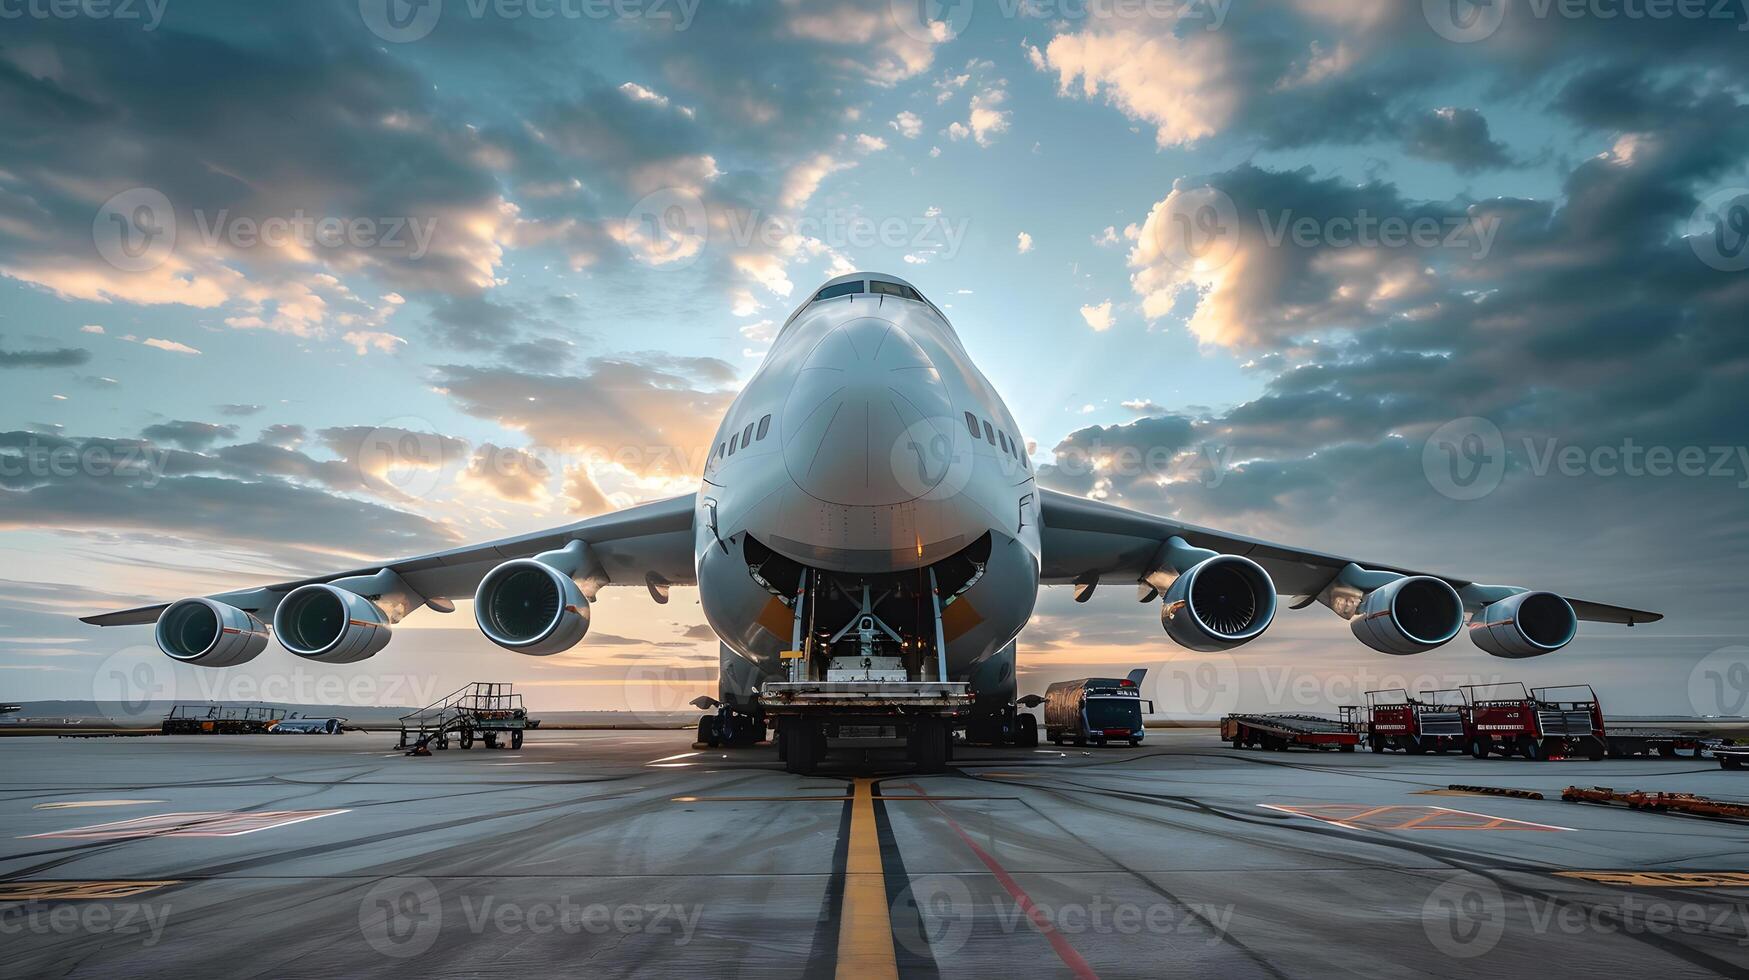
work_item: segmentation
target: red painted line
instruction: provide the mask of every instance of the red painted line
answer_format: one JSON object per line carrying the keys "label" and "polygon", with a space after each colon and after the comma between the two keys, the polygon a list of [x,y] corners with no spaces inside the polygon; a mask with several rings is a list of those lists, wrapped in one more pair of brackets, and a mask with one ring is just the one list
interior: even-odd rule
{"label": "red painted line", "polygon": [[1035,929],[1047,939],[1059,958],[1075,977],[1085,980],[1097,980],[1097,975],[1090,966],[1038,908],[1028,894],[1000,863],[975,842],[951,816],[946,813],[921,787],[913,785],[913,789],[933,807],[962,841],[992,873],[997,880],[1025,913]]}

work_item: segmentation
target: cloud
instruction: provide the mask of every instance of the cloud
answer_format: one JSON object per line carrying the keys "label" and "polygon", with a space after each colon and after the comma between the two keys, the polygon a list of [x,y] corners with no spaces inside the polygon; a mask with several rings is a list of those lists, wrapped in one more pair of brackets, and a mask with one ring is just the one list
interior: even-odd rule
{"label": "cloud", "polygon": [[405,339],[390,333],[379,331],[351,331],[342,335],[342,340],[353,346],[358,356],[367,356],[372,350],[384,353],[395,353],[408,343]]}
{"label": "cloud", "polygon": [[888,124],[906,139],[915,139],[920,136],[923,126],[921,118],[913,112],[907,111],[902,111]]}
{"label": "cloud", "polygon": [[204,450],[220,439],[234,438],[237,434],[237,426],[178,420],[171,422],[151,425],[141,431],[141,437],[156,443],[168,443],[192,450]]}
{"label": "cloud", "polygon": [[618,467],[637,477],[686,478],[702,470],[704,452],[731,397],[737,369],[718,359],[647,353],[588,358],[580,374],[557,375],[463,365],[440,366],[436,383],[462,411],[523,433],[538,447]]}
{"label": "cloud", "polygon": [[1473,173],[1481,170],[1510,166],[1511,159],[1504,145],[1491,139],[1486,119],[1475,109],[1442,107],[1418,115],[1412,120],[1405,138],[1405,150],[1412,155],[1449,164],[1462,173]]}
{"label": "cloud", "polygon": [[1104,332],[1110,329],[1113,324],[1112,300],[1106,300],[1101,303],[1092,305],[1084,305],[1080,307],[1080,312],[1087,325],[1096,332]]}
{"label": "cloud", "polygon": [[219,413],[228,417],[247,417],[261,412],[265,407],[258,404],[247,404],[230,403],[217,406]]}
{"label": "cloud", "polygon": [[866,153],[871,153],[885,150],[888,145],[884,139],[870,134],[865,133],[857,136],[855,142],[859,150]]}
{"label": "cloud", "polygon": [[1031,251],[1033,247],[1033,237],[1028,233],[1024,231],[1018,233],[1017,240],[1017,254],[1025,254]]}
{"label": "cloud", "polygon": [[545,463],[534,455],[518,450],[485,443],[478,447],[468,467],[459,480],[465,487],[485,491],[503,500],[515,503],[538,503],[548,498],[547,482],[551,474]]}
{"label": "cloud", "polygon": [[157,338],[148,338],[142,342],[144,346],[150,347],[169,352],[193,355],[198,355],[202,353],[200,350],[177,341]]}
{"label": "cloud", "polygon": [[973,94],[968,102],[968,116],[964,122],[956,121],[950,124],[947,131],[950,138],[957,141],[970,138],[981,147],[987,147],[993,144],[996,136],[1008,129],[1012,112],[1001,108],[1007,98],[1007,94],[1000,81],[993,86]]}
{"label": "cloud", "polygon": [[0,350],[0,369],[30,369],[67,367],[76,366],[88,362],[91,356],[89,350],[78,348],[59,348],[44,350]]}

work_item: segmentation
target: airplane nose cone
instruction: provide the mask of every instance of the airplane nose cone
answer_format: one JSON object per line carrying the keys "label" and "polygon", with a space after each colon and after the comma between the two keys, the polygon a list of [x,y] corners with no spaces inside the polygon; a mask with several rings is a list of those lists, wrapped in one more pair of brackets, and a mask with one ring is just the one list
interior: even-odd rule
{"label": "airplane nose cone", "polygon": [[898,324],[871,317],[849,321],[829,333],[806,359],[784,409],[785,463],[794,482],[812,497],[835,504],[854,506],[892,505],[917,499],[933,491],[950,472],[954,437],[951,402],[939,371],[926,353]]}

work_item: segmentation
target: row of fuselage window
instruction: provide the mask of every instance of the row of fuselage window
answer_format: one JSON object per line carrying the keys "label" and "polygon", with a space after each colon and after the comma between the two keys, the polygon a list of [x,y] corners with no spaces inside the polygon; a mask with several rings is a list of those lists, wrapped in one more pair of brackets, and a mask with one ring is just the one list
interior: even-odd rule
{"label": "row of fuselage window", "polygon": [[1005,431],[997,429],[987,420],[981,420],[968,410],[964,415],[967,427],[973,439],[983,438],[992,446],[1000,449],[1022,463],[1023,467],[1030,468],[1029,460],[1017,440],[1008,436]]}
{"label": "row of fuselage window", "polygon": [[719,443],[714,454],[713,461],[719,461],[728,456],[734,455],[738,448],[745,448],[755,441],[761,441],[768,435],[773,417],[768,413],[755,422],[748,423],[740,433],[732,434],[726,443]]}
{"label": "row of fuselage window", "polygon": [[[969,411],[963,415],[969,431],[974,439],[983,438],[993,447],[997,447],[1029,468],[1029,461],[1017,440],[1008,436],[1005,431],[998,430],[986,420],[981,421]],[[763,416],[756,422],[750,422],[739,433],[733,434],[725,443],[719,443],[714,454],[713,461],[719,461],[735,454],[738,448],[745,448],[755,441],[762,441],[769,433],[772,417],[768,414]]]}

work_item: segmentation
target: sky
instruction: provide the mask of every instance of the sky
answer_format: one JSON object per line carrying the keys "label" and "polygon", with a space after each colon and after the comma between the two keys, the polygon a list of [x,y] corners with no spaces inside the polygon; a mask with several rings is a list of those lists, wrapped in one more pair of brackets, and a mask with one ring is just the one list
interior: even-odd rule
{"label": "sky", "polygon": [[204,697],[409,705],[474,680],[515,681],[537,707],[669,711],[714,688],[716,648],[691,589],[658,607],[639,589],[604,591],[585,643],[555,658],[523,658],[485,642],[468,611],[413,614],[380,656],[350,668],[302,664],[279,648],[226,673],[168,663],[144,628],[96,630],[75,615],[258,584],[519,533],[694,489],[713,427],[789,312],[829,276],[861,268],[901,274],[939,304],[1016,415],[1042,484],[1185,520],[1361,558],[1666,612],[1665,622],[1632,630],[1586,624],[1570,648],[1534,661],[1495,660],[1462,640],[1412,659],[1372,653],[1323,607],[1283,613],[1265,638],[1225,654],[1178,651],[1127,585],[1108,582],[1087,605],[1048,589],[1020,642],[1023,692],[1056,679],[1149,666],[1148,692],[1163,713],[1332,709],[1373,688],[1495,682],[1592,683],[1619,714],[1749,714],[1749,618],[1740,599],[1749,511],[1749,113],[1743,101],[1749,18],[1741,4],[1425,0],[918,0],[369,0],[242,5],[194,0],[54,5],[6,0],[0,23],[0,701]]}

